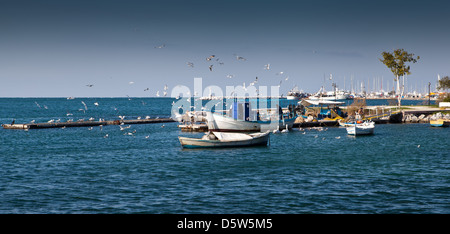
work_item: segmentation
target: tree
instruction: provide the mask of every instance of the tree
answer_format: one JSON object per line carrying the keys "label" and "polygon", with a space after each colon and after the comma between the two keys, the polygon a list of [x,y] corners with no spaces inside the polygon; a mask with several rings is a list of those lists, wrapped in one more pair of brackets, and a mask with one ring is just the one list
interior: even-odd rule
{"label": "tree", "polygon": [[444,77],[439,80],[438,88],[439,90],[443,90],[450,89],[450,80],[449,76],[446,76]]}
{"label": "tree", "polygon": [[[439,80],[438,86],[438,90],[446,90],[450,89],[450,80],[449,76],[445,76]],[[450,102],[450,93],[446,93],[441,96],[439,96],[439,100],[440,99],[444,102]]]}
{"label": "tree", "polygon": [[400,77],[404,78],[403,79],[403,84],[404,84],[405,76],[411,74],[409,65],[406,65],[407,62],[411,62],[416,63],[420,58],[418,55],[415,59],[414,54],[408,52],[403,49],[396,49],[393,53],[387,52],[382,52],[383,59],[379,60],[389,68],[396,78],[394,79],[397,83],[398,106],[401,106],[401,99],[403,95],[404,89],[404,85],[400,89]]}

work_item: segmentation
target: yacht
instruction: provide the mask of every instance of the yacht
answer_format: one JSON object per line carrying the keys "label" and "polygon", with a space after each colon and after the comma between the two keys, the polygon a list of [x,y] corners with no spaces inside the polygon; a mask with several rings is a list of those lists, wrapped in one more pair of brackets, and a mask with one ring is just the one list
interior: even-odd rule
{"label": "yacht", "polygon": [[297,86],[296,86],[290,90],[287,94],[286,98],[289,100],[299,100],[303,98],[306,98],[307,96],[307,94],[303,92],[299,91]]}

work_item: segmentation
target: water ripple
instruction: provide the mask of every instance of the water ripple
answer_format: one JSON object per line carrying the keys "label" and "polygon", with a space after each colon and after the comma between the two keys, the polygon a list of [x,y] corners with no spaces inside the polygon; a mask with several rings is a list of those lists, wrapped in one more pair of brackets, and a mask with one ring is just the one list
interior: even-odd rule
{"label": "water ripple", "polygon": [[[117,126],[106,126],[101,129],[95,128],[90,131],[86,128],[31,130],[27,132],[0,130],[0,172],[0,213],[7,213],[449,213],[450,167],[448,129],[431,128],[425,124],[391,125],[378,125],[373,136],[362,138],[348,137],[344,128],[330,128],[326,131],[292,131],[288,134],[271,135],[271,146],[236,149],[183,150],[178,141],[178,135],[197,136],[202,134],[180,132],[175,123],[167,123],[164,128],[156,124],[134,126],[135,136],[124,136]],[[118,99],[95,99],[103,103],[105,115],[113,116],[110,107],[131,104],[125,108],[132,114],[145,116],[147,110],[152,113],[166,113],[161,108],[166,105],[170,106],[172,100],[148,99],[145,107],[138,101],[134,103]],[[60,109],[36,110],[33,99],[13,100],[26,108],[17,121],[61,115],[74,108],[64,100],[39,100],[53,104]],[[0,119],[7,120],[13,111],[0,109]],[[91,114],[103,115],[102,111]]]}

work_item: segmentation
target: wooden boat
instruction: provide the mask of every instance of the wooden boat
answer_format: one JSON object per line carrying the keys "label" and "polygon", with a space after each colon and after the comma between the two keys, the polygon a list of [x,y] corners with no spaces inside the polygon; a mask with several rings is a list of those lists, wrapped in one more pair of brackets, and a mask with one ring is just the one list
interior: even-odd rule
{"label": "wooden boat", "polygon": [[370,122],[356,123],[356,122],[351,126],[346,127],[347,133],[350,135],[368,135],[373,134],[375,125],[374,122]]}
{"label": "wooden boat", "polygon": [[430,125],[433,127],[449,127],[450,125],[450,120],[440,119],[436,120],[430,120]]}
{"label": "wooden boat", "polygon": [[[257,132],[264,132],[270,130],[280,129],[281,130],[286,127],[291,128],[293,127],[296,117],[293,113],[284,113],[280,107],[278,110],[271,109],[276,113],[272,112],[269,117],[263,118],[258,114],[260,110],[252,109],[249,102],[233,102],[230,109],[221,113],[217,113],[207,112],[206,115],[207,123],[209,131],[220,132],[240,132],[244,133]],[[279,118],[276,118],[277,114]]]}
{"label": "wooden boat", "polygon": [[289,118],[278,120],[271,121],[269,120],[265,121],[259,120],[257,121],[241,120],[219,114],[207,113],[208,119],[207,123],[210,131],[221,132],[257,132],[277,129],[278,128],[282,130],[287,126],[288,128],[292,128],[294,124],[296,118]]}
{"label": "wooden boat", "polygon": [[197,138],[179,137],[179,140],[183,148],[210,148],[233,147],[260,146],[267,145],[270,136],[269,131],[262,133],[254,133],[250,134],[238,133],[212,132],[206,133],[203,137],[199,139]]}

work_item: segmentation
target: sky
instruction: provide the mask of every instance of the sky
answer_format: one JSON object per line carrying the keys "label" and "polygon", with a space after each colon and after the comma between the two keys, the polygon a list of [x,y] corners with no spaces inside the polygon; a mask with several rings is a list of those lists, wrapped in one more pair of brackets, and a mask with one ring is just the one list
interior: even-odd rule
{"label": "sky", "polygon": [[[428,81],[435,87],[438,74],[442,77],[450,74],[450,1],[410,1],[318,0],[314,1],[260,0],[192,0],[188,1],[174,0],[149,1],[129,0],[39,0],[0,0],[0,97],[154,97],[158,91],[162,96],[164,85],[168,86],[168,97],[177,85],[194,89],[194,78],[202,78],[202,88],[206,90],[210,84],[224,89],[228,86],[248,85],[258,77],[257,86],[275,86],[280,84],[280,93],[285,93],[296,85],[303,91],[313,93],[323,86],[330,91],[334,82],[341,89],[360,89],[361,81],[367,90],[383,89],[392,91],[394,74],[379,60],[382,52],[402,48],[420,57],[419,61],[411,66],[411,74],[407,76],[406,89],[422,92],[428,89]],[[216,55],[212,60],[206,60],[210,55]],[[247,60],[237,60],[238,55]],[[265,64],[270,64],[270,69],[265,69]]]}

